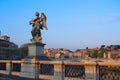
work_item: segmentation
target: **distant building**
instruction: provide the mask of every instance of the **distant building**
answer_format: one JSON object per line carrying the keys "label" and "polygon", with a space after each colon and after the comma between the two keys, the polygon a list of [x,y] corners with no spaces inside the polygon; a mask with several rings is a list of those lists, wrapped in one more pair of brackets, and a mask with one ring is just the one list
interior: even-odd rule
{"label": "distant building", "polygon": [[10,37],[6,36],[0,36],[0,47],[3,48],[4,48],[17,49],[18,47],[18,45],[12,42],[10,42]]}
{"label": "distant building", "polygon": [[10,41],[10,37],[6,36],[0,36],[0,38],[1,40]]}

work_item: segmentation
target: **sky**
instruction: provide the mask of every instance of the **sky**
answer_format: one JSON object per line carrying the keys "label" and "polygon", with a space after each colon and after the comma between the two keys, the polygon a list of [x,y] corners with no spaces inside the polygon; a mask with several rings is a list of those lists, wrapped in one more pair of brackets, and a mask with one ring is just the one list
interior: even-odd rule
{"label": "sky", "polygon": [[102,45],[120,45],[120,0],[0,0],[0,27],[1,35],[6,35],[10,36],[10,41],[15,43],[21,46],[21,45],[26,43],[30,43],[30,39],[32,38],[31,33],[32,26],[30,24],[29,26],[29,21],[34,18],[35,18],[35,13],[36,11],[40,13],[44,12],[47,18],[47,24],[48,30],[41,30],[42,36],[42,42],[46,44],[45,48],[64,48],[73,50],[78,49],[85,49],[86,47],[91,48],[99,47]]}

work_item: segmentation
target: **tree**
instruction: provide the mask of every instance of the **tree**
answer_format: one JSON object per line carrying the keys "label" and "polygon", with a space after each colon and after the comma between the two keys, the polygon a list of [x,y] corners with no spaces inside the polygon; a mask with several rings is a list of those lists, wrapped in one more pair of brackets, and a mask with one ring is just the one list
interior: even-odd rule
{"label": "tree", "polygon": [[98,50],[96,50],[90,49],[92,50],[88,49],[86,53],[89,57],[93,58],[97,58],[98,56]]}
{"label": "tree", "polygon": [[103,58],[104,53],[108,53],[106,52],[110,51],[105,48],[100,48],[99,58]]}
{"label": "tree", "polygon": [[93,58],[97,58],[98,56],[98,50],[93,50],[92,53],[91,57]]}

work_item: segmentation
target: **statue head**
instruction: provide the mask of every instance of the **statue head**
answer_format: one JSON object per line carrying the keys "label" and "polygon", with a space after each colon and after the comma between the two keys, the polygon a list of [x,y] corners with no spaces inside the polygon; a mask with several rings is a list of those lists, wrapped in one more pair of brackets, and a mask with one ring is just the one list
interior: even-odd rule
{"label": "statue head", "polygon": [[43,11],[41,14],[42,15],[44,15]]}
{"label": "statue head", "polygon": [[39,17],[39,13],[37,12],[34,14]]}

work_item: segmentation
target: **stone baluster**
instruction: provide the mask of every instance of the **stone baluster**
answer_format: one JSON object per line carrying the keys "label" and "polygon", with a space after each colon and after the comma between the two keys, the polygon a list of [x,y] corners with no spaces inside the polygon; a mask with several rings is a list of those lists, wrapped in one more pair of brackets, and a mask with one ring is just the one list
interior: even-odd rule
{"label": "stone baluster", "polygon": [[85,80],[98,80],[98,74],[97,67],[97,63],[95,62],[86,62],[85,65]]}
{"label": "stone baluster", "polygon": [[10,61],[6,61],[6,75],[11,75],[12,69],[12,62]]}
{"label": "stone baluster", "polygon": [[54,80],[64,80],[65,73],[63,61],[56,61],[54,64]]}

